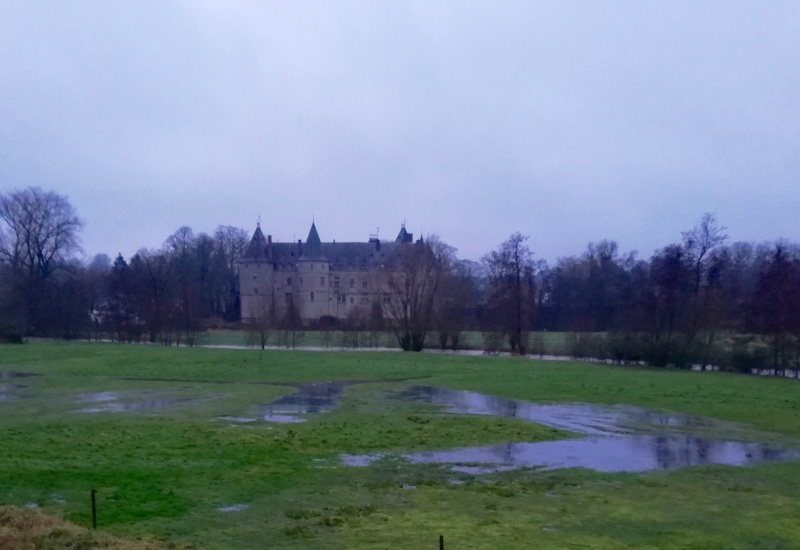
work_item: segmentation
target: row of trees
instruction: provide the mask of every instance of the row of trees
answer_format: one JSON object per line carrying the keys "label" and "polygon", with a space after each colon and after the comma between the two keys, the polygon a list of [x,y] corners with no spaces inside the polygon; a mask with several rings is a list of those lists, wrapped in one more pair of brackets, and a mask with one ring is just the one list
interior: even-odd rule
{"label": "row of trees", "polygon": [[83,224],[65,197],[35,187],[0,195],[0,336],[17,340],[29,335],[71,338],[88,337],[102,329],[107,336],[122,340],[146,339],[167,343],[193,341],[194,335],[210,322],[234,322],[239,320],[238,276],[235,263],[247,242],[246,231],[234,227],[220,226],[213,235],[195,235],[189,227],[182,227],[167,239],[160,250],[142,249],[127,262],[120,254],[113,262],[104,254],[98,254],[87,265],[74,258],[80,251],[79,234]]}
{"label": "row of trees", "polygon": [[525,330],[547,330],[574,333],[573,353],[623,361],[644,361],[650,364],[686,366],[710,364],[744,370],[763,366],[777,369],[800,368],[800,246],[786,241],[757,245],[741,242],[729,244],[725,229],[712,214],[705,214],[694,228],[682,234],[682,241],[661,248],[650,259],[637,259],[635,253],[621,254],[615,242],[605,241],[589,245],[584,255],[561,259],[552,267],[533,261],[521,235],[514,235],[496,251],[485,257],[489,291],[485,298],[484,330],[504,330],[512,350],[525,351]]}
{"label": "row of trees", "polygon": [[[514,353],[543,352],[538,331],[574,332],[572,353],[662,365],[712,364],[742,368],[754,366],[781,369],[800,366],[800,246],[784,241],[769,244],[729,243],[726,230],[711,214],[705,214],[696,226],[645,260],[621,251],[611,240],[589,245],[584,254],[560,259],[554,266],[535,260],[526,236],[516,233],[478,262],[457,259],[454,249],[435,238],[408,246],[398,264],[381,274],[387,296],[337,327],[331,319],[325,328],[345,328],[365,332],[385,331],[393,334],[402,350],[420,350],[425,346],[458,347],[462,330],[481,330],[486,350],[509,349]],[[30,335],[85,337],[100,330],[114,339],[193,344],[198,331],[215,324],[236,323],[240,319],[237,262],[247,243],[246,231],[223,225],[212,235],[196,234],[188,227],[179,228],[158,250],[143,249],[129,259],[99,255],[86,265],[72,258],[80,249],[79,233],[83,224],[65,197],[36,188],[0,194],[0,334],[20,338]],[[298,316],[284,315],[278,320],[264,312],[269,322],[260,328],[262,346],[267,331],[279,329],[293,333],[304,328]]]}

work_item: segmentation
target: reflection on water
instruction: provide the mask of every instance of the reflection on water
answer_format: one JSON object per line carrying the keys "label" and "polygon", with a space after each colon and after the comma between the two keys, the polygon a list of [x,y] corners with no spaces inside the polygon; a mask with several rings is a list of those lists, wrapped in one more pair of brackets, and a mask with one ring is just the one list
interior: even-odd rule
{"label": "reflection on water", "polygon": [[[718,464],[743,466],[767,462],[783,461],[798,458],[798,452],[771,448],[759,443],[748,443],[710,440],[687,436],[664,436],[630,435],[532,443],[510,443],[501,445],[465,448],[442,451],[409,453],[402,456],[411,463],[435,463],[454,464],[454,470],[469,473],[485,473],[524,467],[540,467],[546,469],[581,467],[603,472],[634,472],[673,469],[691,466]],[[366,466],[381,458],[380,454],[367,455],[347,455],[342,457],[344,464],[354,466]]]}
{"label": "reflection on water", "polygon": [[[677,432],[690,428],[724,427],[730,431],[730,424],[689,415],[657,413],[640,408],[627,406],[612,407],[584,404],[561,404],[543,405],[510,400],[471,392],[417,386],[396,394],[400,399],[439,405],[450,413],[485,415],[519,419],[588,436],[580,439],[461,448],[444,451],[408,453],[401,456],[412,463],[436,463],[453,464],[453,470],[474,474],[508,470],[523,467],[556,468],[581,467],[604,472],[634,472],[680,468],[689,466],[719,464],[741,466],[800,458],[798,451],[776,448],[760,443],[713,440]],[[366,466],[381,458],[383,454],[347,455],[342,457],[343,463],[353,466]],[[660,433],[656,435],[636,434],[636,428],[645,425]]]}
{"label": "reflection on water", "polygon": [[562,430],[589,436],[602,436],[633,433],[637,427],[648,425],[658,428],[681,428],[710,427],[716,424],[730,428],[731,424],[700,417],[676,413],[657,413],[643,408],[624,405],[608,406],[575,403],[555,404],[538,404],[507,399],[473,392],[421,386],[414,386],[404,391],[396,393],[396,397],[404,401],[428,403],[443,406],[447,412],[458,414],[484,415],[519,419]]}
{"label": "reflection on water", "polygon": [[298,415],[326,413],[338,407],[340,399],[346,387],[358,382],[337,381],[333,382],[309,383],[292,385],[297,388],[296,392],[279,398],[260,407],[259,417],[264,420],[279,423],[298,423],[306,420]]}
{"label": "reflection on water", "polygon": [[115,401],[120,399],[120,392],[106,391],[108,392],[80,393],[75,396],[75,402],[95,402],[97,403],[102,402]]}
{"label": "reflection on water", "polygon": [[235,504],[233,505],[220,507],[216,509],[221,512],[237,512],[246,510],[249,506],[246,504]]}
{"label": "reflection on water", "polygon": [[167,398],[159,397],[143,398],[147,396],[152,396],[177,391],[174,389],[169,390],[148,390],[136,392],[118,392],[112,391],[104,392],[80,393],[75,396],[75,402],[82,403],[96,403],[96,406],[80,409],[76,412],[91,414],[108,412],[113,413],[135,411],[167,407],[221,397],[221,395],[211,395],[199,397],[183,397]]}
{"label": "reflection on water", "polygon": [[5,402],[13,400],[15,397],[14,392],[19,389],[20,389],[26,386],[15,384],[0,384],[0,402]]}
{"label": "reflection on water", "polygon": [[30,373],[14,371],[0,371],[0,379],[5,379],[26,377],[39,376],[39,374],[35,373]]}

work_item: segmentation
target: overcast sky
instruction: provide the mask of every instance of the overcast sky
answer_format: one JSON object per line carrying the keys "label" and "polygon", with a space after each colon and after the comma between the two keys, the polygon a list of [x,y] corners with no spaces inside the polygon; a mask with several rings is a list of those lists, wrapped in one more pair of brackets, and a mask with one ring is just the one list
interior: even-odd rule
{"label": "overcast sky", "polygon": [[84,254],[132,255],[139,247],[158,248],[180,225],[211,234],[219,224],[254,230],[259,216],[264,231],[280,241],[306,237],[313,217],[323,241],[363,241],[380,227],[380,237],[394,239],[403,220],[414,235],[434,233],[459,250],[459,257],[477,259],[517,231],[527,234],[536,256],[548,260],[582,253],[590,241],[615,239],[623,251],[637,250],[641,258],[678,239],[706,212],[714,212],[733,240],[800,240],[800,2],[791,1],[463,1],[343,1],[0,0],[0,193],[33,185],[65,194],[84,221]]}

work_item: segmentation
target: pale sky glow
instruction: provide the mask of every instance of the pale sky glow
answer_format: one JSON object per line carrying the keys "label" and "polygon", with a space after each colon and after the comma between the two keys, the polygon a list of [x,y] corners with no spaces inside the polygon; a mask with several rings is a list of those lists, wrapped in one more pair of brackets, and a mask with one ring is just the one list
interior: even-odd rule
{"label": "pale sky glow", "polygon": [[323,241],[364,240],[380,226],[380,237],[393,239],[405,218],[409,232],[436,233],[466,258],[477,259],[517,230],[527,235],[538,259],[581,254],[591,240],[615,239],[623,251],[635,249],[646,258],[657,248],[676,241],[707,211],[714,212],[733,240],[800,240],[800,1],[441,2],[81,1],[0,1],[0,192],[34,185],[66,194],[86,223],[83,235],[85,254],[131,255],[141,247],[155,248],[183,224],[209,234],[220,224],[253,230],[260,214],[264,231],[283,241],[306,237],[313,216]]}

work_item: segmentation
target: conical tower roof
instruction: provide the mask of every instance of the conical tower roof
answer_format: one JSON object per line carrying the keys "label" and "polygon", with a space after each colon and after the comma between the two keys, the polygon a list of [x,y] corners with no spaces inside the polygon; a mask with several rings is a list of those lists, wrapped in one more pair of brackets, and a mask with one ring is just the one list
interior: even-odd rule
{"label": "conical tower roof", "polygon": [[259,222],[245,253],[242,257],[243,260],[260,261],[268,260],[268,248],[266,239],[260,227],[260,223]]}
{"label": "conical tower roof", "polygon": [[322,244],[314,222],[312,222],[312,225],[304,247],[303,252],[299,259],[300,260],[327,261],[327,259],[322,250]]}
{"label": "conical tower roof", "polygon": [[406,232],[405,223],[401,227],[401,229],[394,243],[413,243],[413,233]]}

